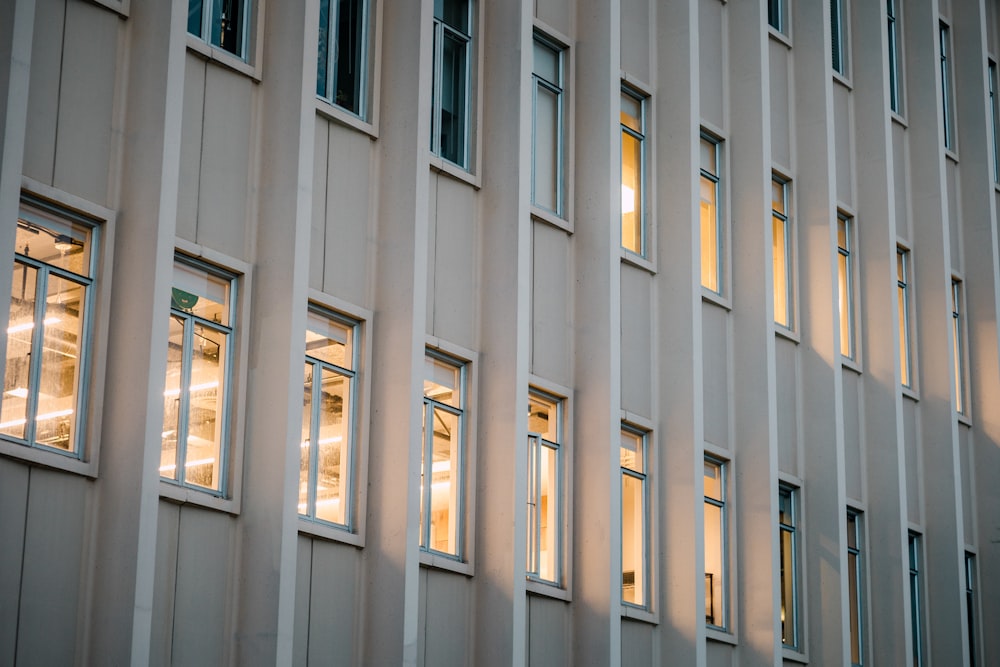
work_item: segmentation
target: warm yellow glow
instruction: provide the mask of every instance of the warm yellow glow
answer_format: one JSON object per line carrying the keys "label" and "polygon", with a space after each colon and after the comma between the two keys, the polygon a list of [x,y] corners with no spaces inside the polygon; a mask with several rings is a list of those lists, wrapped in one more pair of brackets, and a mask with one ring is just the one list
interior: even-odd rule
{"label": "warm yellow glow", "polygon": [[[202,459],[192,460],[185,463],[185,468],[202,465],[211,464],[215,464],[215,458],[206,458]],[[159,472],[168,472],[177,469],[175,464],[160,465]]]}
{"label": "warm yellow glow", "polygon": [[623,215],[630,214],[635,211],[635,193],[633,189],[623,183],[621,189],[622,190],[621,209]]}
{"label": "warm yellow glow", "polygon": [[[216,388],[219,386],[218,380],[199,384],[194,384],[189,387],[189,391],[193,392]],[[164,393],[164,397],[177,397],[180,393],[180,388],[166,390]]]}
{"label": "warm yellow glow", "polygon": [[772,216],[772,223],[773,298],[774,318],[775,323],[785,327],[790,327],[790,321],[788,283],[788,273],[789,267],[786,249],[786,221],[776,216]]}
{"label": "warm yellow glow", "polygon": [[700,183],[701,195],[700,213],[701,243],[701,285],[716,293],[720,292],[719,281],[719,252],[718,215],[716,200],[716,184],[703,176]]}
{"label": "warm yellow glow", "polygon": [[[7,329],[7,333],[10,334],[19,333],[25,331],[29,331],[33,329],[35,325],[34,321],[31,321],[11,326]],[[48,317],[43,320],[43,324],[48,326],[49,325],[55,324],[61,321],[59,317]]]}
{"label": "warm yellow glow", "polygon": [[23,387],[17,387],[17,388],[4,392],[8,395],[17,398],[26,399],[28,395],[28,390]]}

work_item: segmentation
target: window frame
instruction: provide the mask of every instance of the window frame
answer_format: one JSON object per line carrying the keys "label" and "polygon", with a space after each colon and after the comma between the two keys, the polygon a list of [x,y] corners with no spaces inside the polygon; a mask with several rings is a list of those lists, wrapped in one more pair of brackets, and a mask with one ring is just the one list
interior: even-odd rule
{"label": "window frame", "polygon": [[621,203],[625,203],[623,178],[624,168],[624,140],[626,135],[637,141],[639,148],[638,162],[636,168],[638,175],[637,179],[640,190],[638,205],[639,250],[634,250],[625,245],[624,205],[621,208],[620,223],[621,251],[626,258],[642,262],[650,262],[652,255],[652,239],[650,207],[651,198],[648,189],[649,178],[650,148],[646,143],[649,136],[649,112],[650,96],[637,87],[622,79],[620,100],[626,95],[638,103],[640,116],[639,120],[640,130],[628,127],[620,120],[620,161],[622,181],[622,192]]}
{"label": "window frame", "polygon": [[[478,111],[475,101],[478,96],[478,80],[475,74],[480,39],[476,39],[477,29],[478,11],[475,0],[467,0],[467,19],[469,28],[467,33],[446,23],[444,19],[432,15],[432,79],[430,153],[435,159],[440,161],[439,167],[450,174],[448,166],[470,175],[474,173],[473,163],[476,155],[474,145]],[[463,149],[460,161],[453,160],[443,154],[441,147],[441,120],[443,108],[442,89],[444,46],[444,38],[446,34],[453,39],[458,38],[464,46],[465,59],[464,68],[464,83],[465,91],[463,105],[464,128],[463,133]]]}
{"label": "window frame", "polygon": [[991,160],[994,184],[1000,185],[1000,119],[998,119],[997,96],[998,70],[996,61],[991,57],[987,57],[987,87],[990,112],[991,142]]}
{"label": "window frame", "polygon": [[938,37],[941,84],[943,136],[945,150],[957,154],[954,117],[955,103],[952,81],[953,80],[951,63],[952,57],[950,26],[947,22],[940,20]]}
{"label": "window frame", "polygon": [[[857,243],[856,218],[839,210],[837,214],[838,291],[840,296],[846,299],[846,303],[839,303],[838,319],[841,336],[840,345],[840,353],[842,360],[856,364],[860,361],[859,340],[857,333],[858,322],[857,311],[858,300],[857,259]],[[840,239],[840,230],[842,224],[844,231],[844,243]],[[846,348],[844,337],[845,331],[847,335]],[[843,319],[846,314],[847,320],[846,324]],[[843,265],[839,258],[844,258]],[[844,283],[842,292],[841,283]]]}
{"label": "window frame", "polygon": [[[715,279],[718,289],[713,289],[705,284],[704,262],[702,266],[701,284],[703,296],[722,301],[724,305],[728,305],[730,290],[730,228],[725,189],[723,183],[725,176],[725,139],[703,128],[700,132],[699,142],[713,145],[715,173],[706,171],[703,167],[699,166],[699,184],[706,180],[713,185],[715,200],[715,247]],[[701,238],[704,242],[704,229],[702,225]],[[702,243],[702,262],[704,258],[704,243]]]}
{"label": "window frame", "polygon": [[[866,662],[868,634],[865,629],[867,618],[866,611],[867,592],[865,546],[866,546],[864,512],[848,506],[846,514],[847,541],[845,546],[847,555],[847,572],[850,579],[848,604],[851,604],[850,595],[850,586],[853,581],[855,596],[853,607],[848,613],[849,631],[849,647],[851,651],[851,667],[864,667]],[[856,647],[858,660],[854,660],[853,651]],[[853,566],[850,560],[854,557]],[[852,531],[854,545],[852,547]]]}
{"label": "window frame", "polygon": [[[707,493],[702,494],[706,509],[710,505],[719,509],[720,522],[719,529],[720,550],[719,559],[722,581],[720,585],[721,595],[721,624],[713,623],[714,614],[709,614],[710,608],[714,613],[714,581],[712,585],[713,595],[709,600],[709,573],[706,566],[706,605],[705,622],[708,630],[728,635],[732,632],[730,606],[730,593],[731,577],[729,556],[730,552],[729,535],[730,522],[729,513],[729,495],[730,461],[706,452],[704,456],[705,466],[714,465],[719,472],[720,499],[710,497]],[[706,547],[706,559],[708,555]]]}
{"label": "window frame", "polygon": [[923,602],[924,587],[922,570],[923,560],[923,535],[913,530],[908,530],[908,548],[910,608],[911,646],[913,657],[913,667],[919,667],[923,666],[924,641],[923,643],[925,616]]}
{"label": "window frame", "polygon": [[[568,220],[568,198],[567,157],[568,147],[567,126],[568,92],[566,88],[568,51],[567,44],[536,27],[533,31],[532,82],[532,128],[531,205],[534,210],[546,217],[553,216],[562,221]],[[556,203],[555,210],[536,202],[537,169],[536,154],[538,122],[538,91],[541,86],[556,96],[557,104],[556,151],[554,180],[556,184]],[[534,59],[534,49],[539,45],[555,53],[558,81],[548,81],[539,74]]]}
{"label": "window frame", "polygon": [[[531,535],[527,538],[528,555],[526,566],[527,587],[530,591],[568,600],[569,582],[569,550],[566,545],[571,544],[570,519],[571,508],[569,488],[571,459],[568,436],[569,428],[568,400],[563,387],[558,394],[546,387],[540,387],[534,377],[529,387],[529,405],[533,399],[551,405],[557,416],[557,435],[555,441],[545,438],[539,433],[531,431],[529,414],[528,432],[527,499],[527,520],[526,529],[530,532],[532,524],[532,483],[537,483],[532,472],[539,470],[538,462],[542,447],[548,447],[556,451],[556,481],[554,497],[557,503],[554,532],[554,543],[556,576],[552,579],[543,578],[538,572],[532,570],[532,556],[540,560],[539,556],[533,552]],[[537,537],[534,545],[538,545]]]}
{"label": "window frame", "polygon": [[[201,0],[201,24],[198,33],[190,32],[191,2],[200,0],[188,0],[188,19],[185,31],[189,37],[188,46],[194,48],[210,58],[226,63],[247,74],[255,73],[253,62],[258,59],[257,46],[259,39],[258,16],[263,16],[262,7],[264,0],[233,0],[241,4],[240,52],[232,51],[212,41],[210,29],[213,22],[214,4],[211,0]],[[239,66],[244,65],[249,71]]]}
{"label": "window frame", "polygon": [[888,55],[889,95],[890,111],[901,116],[904,112],[904,83],[900,68],[903,61],[902,44],[903,35],[900,26],[902,3],[897,7],[897,0],[886,0],[887,42]]}
{"label": "window frame", "polygon": [[[783,177],[776,172],[772,172],[772,208],[771,212],[772,224],[772,271],[774,266],[775,259],[773,255],[774,239],[774,225],[776,220],[782,223],[784,256],[783,268],[785,308],[784,312],[785,322],[779,322],[777,316],[777,301],[778,295],[777,272],[773,270],[772,283],[772,299],[774,307],[774,324],[777,329],[794,335],[796,328],[797,311],[796,304],[796,271],[795,230],[792,216],[790,211],[791,195],[791,180]],[[779,185],[782,191],[783,205],[783,211],[779,211],[773,208],[773,185]]]}
{"label": "window frame", "polygon": [[916,387],[914,361],[912,353],[913,348],[911,300],[912,290],[911,269],[912,259],[911,250],[897,243],[896,254],[897,311],[899,331],[899,350],[900,378],[901,386],[906,390],[915,391]]}
{"label": "window frame", "polygon": [[[374,26],[376,19],[371,0],[320,0],[322,18],[322,5],[324,1],[328,6],[327,26],[319,24],[317,75],[317,100],[340,112],[367,125],[371,125],[374,70],[372,55],[376,47],[376,34]],[[334,64],[339,56],[340,33],[342,28],[339,18],[341,4],[347,2],[356,2],[359,6],[358,12],[360,28],[358,37],[359,41],[360,81],[358,85],[358,110],[354,111],[351,107],[338,103],[335,91],[337,72]],[[319,90],[320,80],[319,57],[322,53],[324,29],[326,36],[326,73],[323,92]]]}
{"label": "window frame", "polygon": [[830,9],[831,39],[831,67],[834,73],[845,79],[850,79],[850,33],[849,28],[850,24],[849,3],[844,0],[830,0],[829,5]]}
{"label": "window frame", "polygon": [[767,4],[766,17],[767,25],[779,34],[786,37],[790,37],[788,29],[790,23],[788,14],[789,10],[789,2],[785,0],[769,0]]}
{"label": "window frame", "polygon": [[960,277],[953,275],[951,279],[951,303],[952,307],[951,316],[953,342],[952,351],[954,376],[955,410],[959,417],[967,419],[970,414],[969,380],[967,352],[968,348],[966,337],[967,333],[967,322],[965,304],[964,282]]}
{"label": "window frame", "polygon": [[[620,465],[619,476],[619,489],[621,505],[621,513],[619,527],[619,542],[621,550],[622,572],[622,580],[619,588],[622,615],[627,616],[650,614],[654,612],[654,591],[652,555],[653,538],[650,531],[654,525],[652,499],[651,481],[652,472],[655,468],[650,459],[651,443],[651,432],[641,426],[623,421],[620,428],[619,453],[621,449],[621,442],[626,436],[638,439],[642,451],[643,467],[642,473]],[[623,480],[626,476],[639,481],[641,485],[641,497],[642,505],[640,518],[643,532],[643,539],[641,559],[642,573],[642,603],[637,603],[625,600],[624,591],[624,527],[625,523],[624,504],[625,485]]]}
{"label": "window frame", "polygon": [[[799,532],[799,516],[800,488],[780,481],[778,491],[779,573],[779,594],[789,587],[791,592],[791,626],[792,642],[787,644],[784,637],[784,619],[779,616],[782,648],[798,653],[804,653],[802,630],[804,625],[802,617],[803,607],[801,598],[802,594],[800,581],[802,565]],[[791,567],[787,576],[791,578],[790,582],[785,581],[785,570],[779,562],[784,556],[782,545],[782,537],[785,533],[790,536],[790,545]],[[781,520],[780,504],[783,496],[788,498],[789,511],[791,523],[786,523]],[[787,608],[780,610],[783,617],[788,617]]]}
{"label": "window frame", "polygon": [[979,641],[978,622],[979,615],[978,572],[976,554],[966,549],[964,556],[965,590],[967,621],[967,631],[966,644],[969,656],[969,667],[977,667],[980,663]]}

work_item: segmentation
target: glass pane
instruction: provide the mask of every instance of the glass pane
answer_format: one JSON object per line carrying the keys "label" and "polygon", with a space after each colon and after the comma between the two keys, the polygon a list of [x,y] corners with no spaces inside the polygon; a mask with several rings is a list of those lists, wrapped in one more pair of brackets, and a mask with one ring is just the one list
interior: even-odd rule
{"label": "glass pane", "polygon": [[530,433],[539,435],[550,442],[556,442],[560,441],[559,430],[560,426],[558,404],[535,394],[529,394],[528,429]]}
{"label": "glass pane", "polygon": [[782,639],[783,645],[796,646],[795,616],[796,608],[794,585],[795,576],[794,565],[795,558],[793,533],[786,530],[780,530],[780,597],[781,607],[780,612]]}
{"label": "glass pane", "polygon": [[717,176],[716,157],[716,153],[717,147],[715,143],[702,138],[700,142],[700,169]]}
{"label": "glass pane", "polygon": [[211,29],[211,43],[237,56],[242,58],[242,48],[243,34],[242,25],[245,18],[243,14],[245,0],[212,0]]}
{"label": "glass pane", "polygon": [[722,466],[718,463],[711,461],[704,462],[704,495],[709,498],[719,501],[723,501],[723,489]]}
{"label": "glass pane", "polygon": [[447,554],[458,554],[458,537],[457,530],[461,479],[460,474],[460,439],[458,417],[444,410],[435,408],[432,413],[433,420],[430,515],[430,548]]}
{"label": "glass pane", "polygon": [[906,287],[897,287],[897,301],[899,325],[899,358],[901,373],[901,382],[903,386],[910,386],[910,375],[908,345],[908,317],[906,299]]}
{"label": "glass pane", "polygon": [[838,218],[838,249],[845,252],[850,252],[848,229],[848,221],[842,218]]}
{"label": "glass pane", "polygon": [[311,357],[349,370],[353,370],[353,327],[343,324],[314,312],[309,312],[307,321],[306,342],[306,355]]}
{"label": "glass pane", "polygon": [[161,477],[177,480],[177,447],[179,439],[181,393],[180,389],[182,376],[184,318],[171,314],[169,322],[167,361],[164,397],[164,416],[161,449],[161,462],[159,470]]}
{"label": "glass pane", "polygon": [[534,42],[534,74],[548,82],[559,87],[561,83],[560,79],[559,64],[560,55],[559,52],[536,39]]}
{"label": "glass pane", "polygon": [[313,364],[305,363],[304,368],[302,424],[300,450],[300,463],[299,486],[298,513],[304,515],[311,515],[309,504],[310,471],[312,446],[311,445],[311,421],[313,401]]}
{"label": "glass pane", "polygon": [[861,664],[861,619],[859,613],[859,586],[860,570],[859,555],[849,552],[847,557],[848,569],[850,626],[850,638],[851,660],[853,664]]}
{"label": "glass pane", "polygon": [[707,623],[717,626],[724,626],[724,574],[725,568],[724,557],[723,508],[710,503],[705,503],[705,559],[706,587],[705,591],[706,599],[705,615]]}
{"label": "glass pane", "polygon": [[350,380],[344,376],[327,369],[323,369],[320,399],[319,428],[317,446],[318,466],[316,494],[316,517],[333,523],[346,524],[347,486],[349,478],[348,458],[349,430],[351,410]]}
{"label": "glass pane", "polygon": [[199,37],[203,37],[202,28],[203,0],[189,0],[187,31],[190,33]]}
{"label": "glass pane", "polygon": [[777,216],[772,216],[772,241],[774,320],[778,324],[786,327],[790,326],[788,270],[789,266],[786,248],[786,222]]}
{"label": "glass pane", "polygon": [[620,455],[621,467],[629,469],[640,473],[644,473],[644,463],[643,436],[629,432],[623,431],[621,435],[621,448]]}
{"label": "glass pane", "polygon": [[851,296],[848,256],[837,253],[838,273],[839,319],[840,351],[843,356],[853,358],[853,348],[851,318]]}
{"label": "glass pane", "polygon": [[190,400],[188,407],[188,427],[184,477],[187,483],[217,490],[221,489],[220,468],[225,380],[225,366],[227,338],[225,334],[208,327],[195,324],[191,357]]}
{"label": "glass pane", "polygon": [[328,69],[330,45],[332,39],[330,21],[330,0],[320,0],[318,35],[317,80],[317,95],[324,98],[332,97],[328,91]]}
{"label": "glass pane", "polygon": [[355,114],[361,115],[361,102],[363,94],[363,84],[365,73],[365,34],[363,0],[340,0],[337,4],[337,19],[334,61],[334,81],[333,102]]}
{"label": "glass pane", "polygon": [[558,581],[558,557],[559,501],[557,487],[558,481],[558,453],[556,449],[542,444],[540,448],[539,481],[537,498],[538,528],[539,535],[538,548],[538,574],[540,578],[550,581]]}
{"label": "glass pane", "polygon": [[540,567],[538,554],[540,514],[539,501],[539,487],[538,472],[540,456],[540,442],[538,437],[531,436],[528,440],[528,458],[527,521],[528,525],[527,540],[527,565],[528,573],[537,575]]}
{"label": "glass pane", "polygon": [[15,241],[15,252],[56,267],[73,272],[82,276],[90,276],[91,229],[85,225],[51,217],[34,209],[22,209],[19,215]]}
{"label": "glass pane", "polygon": [[781,489],[779,492],[779,522],[784,525],[794,527],[794,516],[793,512],[791,491],[787,489]]}
{"label": "glass pane", "polygon": [[202,270],[175,261],[174,268],[171,308],[194,315],[209,321],[228,326],[230,317],[228,305],[230,295],[231,281],[210,274]]}
{"label": "glass pane", "polygon": [[785,188],[783,183],[772,179],[772,210],[778,213],[785,214]]}
{"label": "glass pane", "polygon": [[705,177],[701,177],[700,182],[701,204],[700,212],[701,238],[701,282],[704,287],[718,293],[720,289],[719,284],[719,242],[718,217],[716,201],[717,193],[717,184]]}
{"label": "glass pane", "polygon": [[622,135],[622,201],[621,205],[622,217],[622,246],[627,249],[638,254],[643,253],[642,238],[642,149],[641,140],[623,130]]}
{"label": "glass pane", "polygon": [[533,197],[536,205],[559,214],[559,202],[558,198],[559,186],[559,103],[557,94],[541,85],[536,85],[534,130],[535,134],[533,147],[534,169]]}
{"label": "glass pane", "polygon": [[467,63],[468,42],[446,31],[444,37],[442,51],[441,84],[440,139],[440,153],[442,157],[461,166],[465,165],[466,146],[465,148],[467,115],[466,102]]}
{"label": "glass pane", "polygon": [[644,536],[645,527],[643,517],[644,512],[643,481],[623,472],[622,477],[622,600],[638,605],[645,605],[645,559]]}
{"label": "glass pane", "polygon": [[35,325],[36,291],[38,275],[38,270],[15,261],[13,274],[7,342],[5,379],[3,398],[0,402],[0,433],[23,439],[27,437],[27,419],[28,399],[34,388],[29,386],[32,342]]}
{"label": "glass pane", "polygon": [[620,121],[623,126],[641,134],[643,133],[642,120],[642,101],[628,93],[622,92],[621,97],[621,117]]}
{"label": "glass pane", "polygon": [[460,396],[461,369],[436,358],[427,356],[425,361],[424,396],[453,407],[461,407]]}
{"label": "glass pane", "polygon": [[857,531],[858,533],[857,516],[850,512],[847,516],[847,545],[849,549],[857,549],[859,545],[858,546]]}
{"label": "glass pane", "polygon": [[442,21],[450,27],[468,34],[469,32],[469,7],[468,0],[435,0],[434,5],[434,17]]}
{"label": "glass pane", "polygon": [[80,348],[83,337],[84,286],[49,273],[47,288],[48,295],[42,327],[41,369],[35,421],[36,425],[35,442],[67,451],[73,451],[76,438],[77,422],[77,394],[79,383],[79,368]]}

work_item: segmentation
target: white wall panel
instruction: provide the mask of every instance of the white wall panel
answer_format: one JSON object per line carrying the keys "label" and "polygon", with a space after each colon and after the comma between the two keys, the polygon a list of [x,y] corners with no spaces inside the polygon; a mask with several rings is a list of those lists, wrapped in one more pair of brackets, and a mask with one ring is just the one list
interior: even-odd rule
{"label": "white wall panel", "polygon": [[851,91],[836,81],[833,85],[835,143],[836,172],[836,195],[839,202],[850,205],[854,205],[854,188],[853,167],[854,143],[852,117]]}
{"label": "white wall panel", "polygon": [[422,660],[419,664],[429,667],[464,667],[469,664],[471,652],[469,632],[471,627],[473,610],[471,596],[471,585],[469,579],[464,576],[428,568],[421,568],[421,602],[424,631],[421,635],[421,648],[418,652]]}
{"label": "white wall panel", "polygon": [[23,170],[26,175],[43,183],[52,184],[54,170],[62,68],[63,44],[61,39],[53,39],[54,35],[63,35],[66,10],[66,0],[36,0],[34,37],[32,44],[30,81]]}
{"label": "white wall panel", "polygon": [[177,236],[193,243],[197,241],[197,231],[202,163],[204,106],[206,67],[205,61],[189,51],[185,58],[185,69],[182,126],[180,149],[180,165],[176,225]]}
{"label": "white wall panel", "polygon": [[699,66],[700,70],[699,83],[700,88],[699,107],[702,119],[711,123],[716,127],[725,128],[724,93],[724,28],[725,4],[715,0],[699,0],[699,29],[701,36],[699,40]]}
{"label": "white wall panel", "polygon": [[17,643],[18,613],[20,607],[21,581],[27,513],[29,470],[28,466],[0,457],[0,542],[3,546],[0,550],[0,598],[3,602],[0,606],[0,664],[13,665]]}
{"label": "white wall panel", "polygon": [[791,145],[790,86],[790,76],[789,49],[783,43],[772,38],[768,43],[770,79],[771,129],[771,151],[772,163],[792,169]]}
{"label": "white wall panel", "polygon": [[912,523],[921,523],[923,519],[923,502],[922,498],[920,440],[918,433],[919,425],[919,419],[918,404],[904,397],[903,402],[903,417],[905,444],[907,508],[908,520]]}
{"label": "white wall panel", "polygon": [[845,463],[845,477],[847,497],[859,501],[864,501],[863,457],[861,433],[862,419],[862,399],[863,387],[860,376],[852,370],[844,369],[842,373],[843,403],[843,420]]}
{"label": "white wall panel", "polygon": [[154,582],[152,616],[152,631],[150,651],[150,667],[165,667],[171,664],[171,656],[174,613],[173,615],[177,568],[177,552],[181,506],[160,500],[158,510],[155,578]]}
{"label": "white wall panel", "polygon": [[622,667],[643,667],[657,663],[654,645],[654,637],[653,633],[655,626],[645,623],[641,623],[626,619],[622,619]]}
{"label": "white wall panel", "polygon": [[703,363],[704,415],[704,436],[706,441],[718,446],[729,448],[729,423],[731,410],[729,387],[729,376],[728,311],[712,302],[702,301]]}
{"label": "white wall panel", "polygon": [[570,606],[562,601],[540,596],[528,595],[528,635],[527,640],[528,646],[527,667],[568,667],[572,664],[569,651],[570,641],[569,621],[570,617]]}
{"label": "white wall panel", "polygon": [[650,68],[651,44],[651,32],[650,28],[652,24],[649,0],[621,0],[621,69],[628,74],[645,82],[652,82],[652,73]]}
{"label": "white wall panel", "polygon": [[[621,364],[622,408],[651,419],[653,415],[652,397],[653,393],[653,364],[649,361],[658,357],[653,350],[652,297],[652,277],[648,272],[623,263],[621,270],[621,317],[622,339]],[[670,345],[668,332],[659,345]]]}
{"label": "white wall panel", "polygon": [[309,256],[309,285],[311,289],[322,290],[324,279],[327,223],[328,175],[328,157],[330,129],[330,121],[318,115],[315,120],[315,138],[313,174],[313,199]]}
{"label": "white wall panel", "polygon": [[569,282],[571,278],[570,253],[571,238],[565,232],[543,223],[533,223],[532,255],[531,372],[566,386],[572,386],[572,305],[569,293]]}
{"label": "white wall panel", "polygon": [[476,349],[479,299],[479,250],[475,191],[470,187],[451,178],[439,175],[430,181],[437,184],[436,219],[434,239],[435,247],[431,259],[434,264],[434,309],[428,313],[430,333],[468,348]]}
{"label": "white wall panel", "polygon": [[[779,470],[791,474],[798,474],[798,455],[800,444],[798,440],[798,413],[800,406],[797,372],[797,353],[796,344],[780,336],[776,336],[775,344],[777,401],[777,429]],[[754,391],[754,388],[742,387],[743,391]]]}

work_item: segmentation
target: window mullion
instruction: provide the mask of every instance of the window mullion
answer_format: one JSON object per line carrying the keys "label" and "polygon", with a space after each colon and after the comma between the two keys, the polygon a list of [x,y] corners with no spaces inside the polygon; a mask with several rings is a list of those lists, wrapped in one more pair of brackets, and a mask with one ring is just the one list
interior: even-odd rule
{"label": "window mullion", "polygon": [[28,443],[34,444],[36,435],[38,402],[40,390],[41,372],[41,367],[44,354],[44,323],[47,301],[48,267],[42,266],[36,270],[35,300],[33,317],[34,323],[31,334],[31,339],[27,402],[26,411],[25,438]]}
{"label": "window mullion", "polygon": [[424,482],[422,491],[423,496],[424,519],[421,540],[427,550],[432,549],[430,538],[432,505],[433,463],[434,402],[425,399],[424,404],[424,420],[425,426],[424,430],[423,455],[424,464],[423,468]]}
{"label": "window mullion", "polygon": [[192,317],[183,312],[182,357],[179,400],[176,475],[177,482],[182,485],[186,484],[186,453],[189,434],[189,417],[191,372],[194,338],[194,322]]}
{"label": "window mullion", "polygon": [[316,500],[318,482],[319,434],[319,421],[321,400],[317,398],[317,387],[321,387],[322,381],[321,370],[315,362],[310,362],[310,379],[311,383],[310,400],[309,449],[310,458],[309,463],[309,471],[307,507],[308,516],[314,519],[317,515]]}

